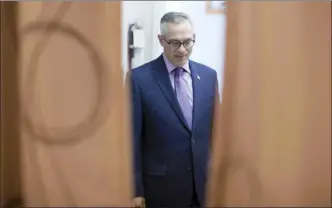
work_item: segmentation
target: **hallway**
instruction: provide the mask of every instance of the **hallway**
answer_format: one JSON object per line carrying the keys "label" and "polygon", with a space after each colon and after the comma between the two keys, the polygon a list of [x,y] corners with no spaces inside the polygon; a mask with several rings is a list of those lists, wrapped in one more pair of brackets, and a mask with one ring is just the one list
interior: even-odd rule
{"label": "hallway", "polygon": [[[198,23],[199,44],[193,58],[218,69],[222,102],[215,110],[211,158],[207,191],[207,207],[228,206],[302,206],[323,207],[331,206],[331,2],[227,2],[224,16],[214,16],[219,14],[202,14],[195,2],[183,2],[172,6],[156,2],[113,2],[1,2],[1,133],[1,207],[12,200],[22,199],[25,206],[44,206],[106,206],[110,207],[131,206],[133,198],[131,132],[128,90],[123,87],[123,74],[128,71],[127,59],[127,25],[131,17],[143,20],[146,46],[143,58],[135,61],[141,65],[160,52],[156,44],[158,15],[167,10],[179,9],[188,11]],[[223,24],[220,33],[209,34],[210,29],[205,27],[204,21],[215,21]],[[139,6],[135,14],[123,13],[135,10],[135,6]],[[221,38],[213,45],[217,35]]]}

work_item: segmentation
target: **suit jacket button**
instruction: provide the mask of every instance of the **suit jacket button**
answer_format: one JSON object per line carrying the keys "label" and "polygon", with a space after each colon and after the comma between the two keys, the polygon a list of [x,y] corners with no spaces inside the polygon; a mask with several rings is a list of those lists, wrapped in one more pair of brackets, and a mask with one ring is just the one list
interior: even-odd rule
{"label": "suit jacket button", "polygon": [[192,170],[192,167],[189,167],[187,168],[189,172],[190,171]]}

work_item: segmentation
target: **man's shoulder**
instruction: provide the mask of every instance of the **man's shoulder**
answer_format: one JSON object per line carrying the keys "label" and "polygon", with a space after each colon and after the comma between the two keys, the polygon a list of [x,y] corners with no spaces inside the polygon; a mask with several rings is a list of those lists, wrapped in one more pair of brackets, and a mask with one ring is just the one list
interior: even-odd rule
{"label": "man's shoulder", "polygon": [[156,60],[153,60],[148,62],[144,64],[143,64],[140,66],[134,68],[130,71],[132,76],[144,76],[150,73],[150,71],[153,67]]}
{"label": "man's shoulder", "polygon": [[191,60],[190,61],[194,66],[194,67],[200,71],[200,73],[205,73],[213,75],[216,75],[216,70],[204,64]]}
{"label": "man's shoulder", "polygon": [[140,66],[136,67],[132,69],[127,72],[126,77],[131,77],[131,80],[137,82],[140,80],[145,79],[146,76],[150,73],[150,69],[152,69],[152,61],[149,62],[144,64]]}
{"label": "man's shoulder", "polygon": [[154,61],[149,61],[151,62],[148,62],[132,69],[131,72],[136,74],[137,73],[141,73],[147,70],[152,68],[152,62]]}

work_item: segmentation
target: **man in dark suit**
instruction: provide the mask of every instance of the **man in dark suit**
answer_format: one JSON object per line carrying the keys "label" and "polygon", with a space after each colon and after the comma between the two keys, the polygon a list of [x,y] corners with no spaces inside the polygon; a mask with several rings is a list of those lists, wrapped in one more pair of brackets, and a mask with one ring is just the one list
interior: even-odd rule
{"label": "man in dark suit", "polygon": [[161,33],[158,37],[160,43],[164,50],[159,58],[132,70],[126,80],[131,87],[134,160],[134,172],[135,192],[134,207],[196,207],[204,206],[204,199],[209,159],[209,153],[215,96],[218,96],[217,85],[217,76],[215,70],[189,59],[195,42],[195,36],[190,18],[184,13],[169,12],[162,17],[160,27]]}

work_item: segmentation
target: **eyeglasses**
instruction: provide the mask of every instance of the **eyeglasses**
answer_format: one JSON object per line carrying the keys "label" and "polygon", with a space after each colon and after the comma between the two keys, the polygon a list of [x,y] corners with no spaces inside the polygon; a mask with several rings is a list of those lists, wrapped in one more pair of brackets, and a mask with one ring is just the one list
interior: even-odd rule
{"label": "eyeglasses", "polygon": [[195,42],[195,40],[191,39],[186,40],[182,42],[177,40],[173,40],[167,41],[164,39],[163,39],[165,42],[169,44],[171,48],[175,50],[181,47],[182,44],[184,47],[184,48],[188,49],[192,47],[193,47],[193,46]]}

